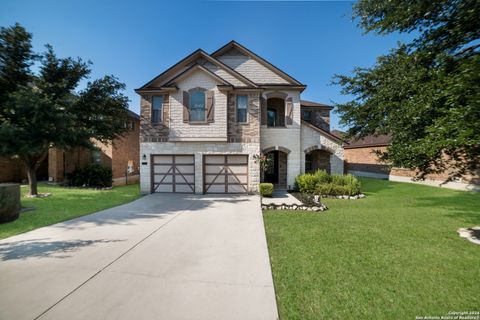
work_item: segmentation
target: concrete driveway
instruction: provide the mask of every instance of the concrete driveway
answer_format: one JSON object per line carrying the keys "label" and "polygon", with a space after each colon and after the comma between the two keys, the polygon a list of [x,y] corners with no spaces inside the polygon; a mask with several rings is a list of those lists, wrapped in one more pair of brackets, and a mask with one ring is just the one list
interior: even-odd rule
{"label": "concrete driveway", "polygon": [[0,241],[0,319],[210,319],[278,319],[259,196],[204,196],[169,194],[157,194],[144,197],[131,203],[94,214],[36,230]]}

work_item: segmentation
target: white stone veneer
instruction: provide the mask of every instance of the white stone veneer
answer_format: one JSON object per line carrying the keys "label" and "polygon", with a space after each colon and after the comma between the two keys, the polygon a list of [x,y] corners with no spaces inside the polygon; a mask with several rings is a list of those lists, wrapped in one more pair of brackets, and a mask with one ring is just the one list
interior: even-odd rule
{"label": "white stone veneer", "polygon": [[307,125],[301,125],[301,172],[303,173],[305,170],[305,150],[314,147],[323,148],[333,153],[330,156],[331,174],[344,174],[344,163],[343,148],[340,144],[333,140],[323,135],[318,131],[312,128]]}

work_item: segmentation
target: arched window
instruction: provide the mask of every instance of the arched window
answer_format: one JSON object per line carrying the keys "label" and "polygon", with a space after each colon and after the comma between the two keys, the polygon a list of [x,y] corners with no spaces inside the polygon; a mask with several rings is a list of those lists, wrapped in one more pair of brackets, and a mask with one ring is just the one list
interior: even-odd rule
{"label": "arched window", "polygon": [[205,92],[201,90],[196,90],[190,93],[190,121],[205,121]]}

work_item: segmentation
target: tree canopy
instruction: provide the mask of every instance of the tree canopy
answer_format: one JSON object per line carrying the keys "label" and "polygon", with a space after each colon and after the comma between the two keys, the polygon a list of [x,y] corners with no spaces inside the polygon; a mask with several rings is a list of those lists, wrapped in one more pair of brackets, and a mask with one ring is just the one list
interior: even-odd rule
{"label": "tree canopy", "polygon": [[[113,76],[108,76],[88,82],[84,89],[78,90],[81,81],[89,77],[91,63],[78,58],[58,58],[51,46],[47,45],[45,52],[39,54],[32,52],[31,35],[22,26],[18,25],[0,29],[0,156],[16,157],[26,166],[32,194],[36,194],[36,177],[35,172],[47,155],[50,148],[68,149],[81,146],[89,148],[93,147],[92,137],[106,143],[124,134],[127,119],[128,99],[121,93],[126,87]],[[32,72],[31,67],[35,62],[39,62],[39,69],[37,73]]]}
{"label": "tree canopy", "polygon": [[386,55],[378,57],[376,64],[370,68],[356,67],[351,75],[336,75],[333,82],[342,85],[342,93],[354,96],[351,101],[337,105],[342,124],[349,125],[348,136],[358,138],[373,134],[390,134],[393,142],[386,152],[379,154],[381,159],[395,166],[419,169],[419,177],[423,178],[426,174],[447,171],[452,178],[473,172],[479,168],[480,146],[480,58],[479,54],[480,40],[480,2],[467,0],[418,1],[410,0],[379,1],[373,0],[361,0],[353,6],[354,16],[365,31],[383,34],[394,32],[415,32],[416,38],[408,44],[400,44]]}

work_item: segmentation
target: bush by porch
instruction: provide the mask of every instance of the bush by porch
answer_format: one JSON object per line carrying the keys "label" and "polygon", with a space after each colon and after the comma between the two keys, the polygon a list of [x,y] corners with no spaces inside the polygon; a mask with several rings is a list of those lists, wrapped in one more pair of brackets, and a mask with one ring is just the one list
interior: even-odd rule
{"label": "bush by porch", "polygon": [[360,183],[357,178],[352,175],[340,175],[336,174],[330,175],[324,170],[318,170],[313,173],[307,173],[300,175],[296,178],[296,187],[301,193],[306,194],[337,196],[354,196],[360,194]]}

